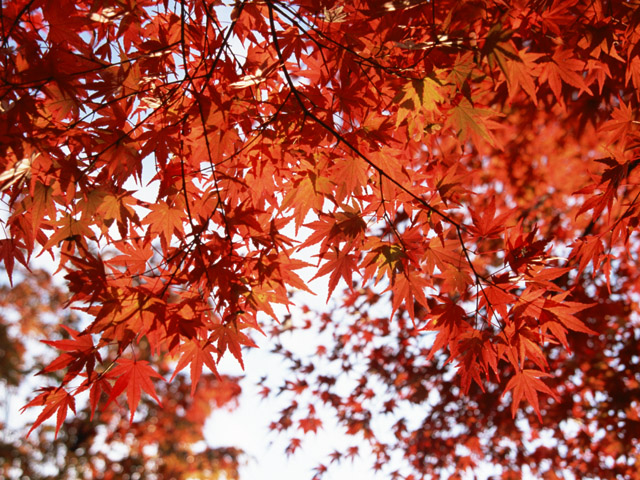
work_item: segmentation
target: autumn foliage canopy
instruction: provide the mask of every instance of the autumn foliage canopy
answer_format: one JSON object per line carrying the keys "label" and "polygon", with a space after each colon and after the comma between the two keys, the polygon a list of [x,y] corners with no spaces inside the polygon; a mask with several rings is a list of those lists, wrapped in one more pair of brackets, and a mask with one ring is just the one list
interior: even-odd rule
{"label": "autumn foliage canopy", "polygon": [[[243,364],[243,349],[253,347],[256,334],[281,330],[272,339],[274,353],[283,356],[282,387],[263,390],[292,401],[271,427],[291,437],[290,452],[301,446],[303,435],[323,427],[315,408],[331,410],[355,444],[317,467],[318,478],[335,462],[356,455],[363,440],[375,456],[375,470],[400,457],[402,468],[388,472],[390,478],[420,478],[445,472],[454,476],[489,465],[505,478],[518,478],[523,471],[545,478],[640,478],[640,273],[637,230],[640,214],[640,6],[636,1],[578,0],[356,0],[240,0],[230,5],[217,0],[4,0],[0,20],[0,175],[4,210],[0,254],[8,275],[38,255],[53,255],[70,291],[70,307],[85,313],[76,327],[61,323],[44,342],[59,353],[41,372],[58,376],[26,405],[41,408],[33,429],[52,416],[58,433],[80,394],[88,394],[91,417],[117,406],[131,422],[143,401],[162,404],[158,387],[186,381],[193,396],[226,354]],[[322,311],[296,304],[296,292],[309,290],[305,267],[328,279],[328,307]],[[316,351],[291,352],[279,339],[302,328],[318,332]],[[293,317],[285,332],[277,325],[285,320],[274,305],[290,307]]]}

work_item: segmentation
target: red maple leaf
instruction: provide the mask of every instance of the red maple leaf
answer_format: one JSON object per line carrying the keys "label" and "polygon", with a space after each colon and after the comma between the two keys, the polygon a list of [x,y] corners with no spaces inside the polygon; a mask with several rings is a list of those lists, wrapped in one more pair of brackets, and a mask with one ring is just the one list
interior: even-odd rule
{"label": "red maple leaf", "polygon": [[242,346],[258,347],[242,330],[251,327],[249,324],[238,318],[238,314],[231,314],[226,320],[212,328],[212,331],[209,337],[209,342],[217,341],[218,360],[226,352],[227,348],[237,360],[244,370],[244,365],[242,355]]}
{"label": "red maple leaf", "polygon": [[194,395],[202,370],[204,364],[220,379],[213,355],[219,353],[218,350],[209,343],[196,339],[189,339],[180,346],[181,357],[170,380],[171,383],[177,374],[188,365],[190,365],[191,387],[191,395]]}
{"label": "red maple leaf", "polygon": [[585,92],[590,95],[592,94],[582,75],[585,68],[585,63],[574,56],[574,52],[570,49],[557,48],[552,56],[552,60],[544,64],[540,80],[543,81],[547,80],[556,98],[560,104],[564,104],[564,100],[562,94],[562,86],[563,82],[574,87],[579,89],[581,93]]}
{"label": "red maple leaf", "polygon": [[67,415],[67,409],[71,409],[75,413],[75,398],[62,388],[47,387],[39,390],[41,393],[27,404],[22,407],[22,411],[30,407],[43,405],[44,409],[37,418],[28,432],[27,437],[37,426],[57,412],[56,419],[56,423],[55,436],[57,437],[59,430]]}
{"label": "red maple leaf", "polygon": [[540,411],[537,392],[543,392],[553,397],[554,399],[559,400],[555,393],[543,382],[539,379],[542,377],[550,377],[550,374],[537,370],[527,369],[522,370],[518,370],[514,376],[509,380],[502,395],[503,397],[508,391],[513,390],[513,398],[511,407],[512,415],[515,418],[518,406],[524,396],[533,407],[541,423],[542,417]]}
{"label": "red maple leaf", "polygon": [[108,372],[108,377],[116,379],[107,402],[106,406],[118,397],[122,392],[126,390],[127,399],[130,412],[130,422],[132,422],[136,410],[141,398],[142,390],[150,395],[161,405],[151,378],[164,378],[150,367],[148,361],[122,358],[117,361],[117,366]]}
{"label": "red maple leaf", "polygon": [[43,369],[41,373],[51,372],[69,367],[69,369],[64,378],[65,382],[79,374],[86,366],[86,373],[90,376],[93,371],[96,360],[101,361],[100,353],[95,349],[92,338],[90,334],[83,334],[65,325],[60,325],[73,337],[69,339],[53,341],[44,340],[41,342],[67,352],[62,354]]}
{"label": "red maple leaf", "polygon": [[331,274],[329,279],[327,301],[336,287],[340,279],[344,279],[348,287],[351,288],[352,276],[353,272],[357,269],[357,257],[349,253],[344,253],[337,249],[335,251],[329,252],[322,257],[328,261],[318,270],[313,279],[314,279],[330,273]]}

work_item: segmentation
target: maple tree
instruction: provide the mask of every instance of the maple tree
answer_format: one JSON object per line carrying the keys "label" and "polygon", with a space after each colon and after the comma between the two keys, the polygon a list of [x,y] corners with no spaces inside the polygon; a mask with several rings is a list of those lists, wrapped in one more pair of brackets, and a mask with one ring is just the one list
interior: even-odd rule
{"label": "maple tree", "polygon": [[[292,451],[302,444],[298,436],[321,428],[314,403],[332,409],[347,433],[368,442],[380,469],[399,451],[409,471],[391,471],[391,477],[421,478],[436,473],[461,474],[491,463],[505,478],[517,478],[525,470],[552,478],[566,475],[638,478],[640,419],[637,292],[640,275],[637,259],[640,69],[640,6],[636,1],[548,0],[235,1],[232,6],[216,0],[17,1],[2,2],[1,144],[3,197],[8,208],[0,250],[8,274],[37,254],[54,254],[71,293],[70,303],[90,319],[64,339],[47,341],[61,353],[42,371],[61,375],[59,381],[28,404],[44,407],[33,428],[53,416],[59,429],[78,395],[89,392],[91,415],[125,398],[131,421],[142,401],[163,401],[158,391],[166,373],[180,383],[188,372],[191,395],[198,395],[205,367],[217,375],[217,363],[227,352],[242,365],[242,348],[255,346],[252,336],[278,320],[274,305],[291,306],[308,284],[296,271],[309,266],[328,279],[330,310],[318,312],[306,307],[304,328],[320,331],[315,355],[303,356],[275,340],[275,351],[286,358],[292,375],[278,391],[309,392],[309,401],[293,400],[273,429],[292,432]],[[377,419],[393,419],[391,437]],[[419,406],[419,423],[404,413]],[[356,456],[356,446],[333,459]],[[160,371],[167,361],[174,372]]]}

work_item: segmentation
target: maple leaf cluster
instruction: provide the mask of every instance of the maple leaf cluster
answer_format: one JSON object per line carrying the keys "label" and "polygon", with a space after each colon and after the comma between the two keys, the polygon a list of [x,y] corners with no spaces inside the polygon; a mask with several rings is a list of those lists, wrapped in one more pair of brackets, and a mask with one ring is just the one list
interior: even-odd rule
{"label": "maple leaf cluster", "polygon": [[[76,403],[78,384],[69,392],[61,388],[44,387],[29,405],[45,405],[31,429],[47,416],[54,415],[55,426],[45,424],[30,435],[17,419],[7,414],[0,423],[3,434],[0,440],[0,477],[8,479],[28,478],[32,480],[94,478],[110,479],[127,478],[168,478],[183,479],[200,477],[237,479],[243,452],[233,447],[206,447],[204,441],[205,423],[211,412],[219,408],[234,408],[241,390],[237,378],[207,374],[202,377],[197,392],[192,395],[189,381],[185,375],[179,375],[173,383],[158,382],[154,390],[157,399],[142,398],[135,419],[131,422],[128,407],[117,399],[101,411],[99,419],[93,416],[94,404],[81,394]],[[60,384],[76,367],[70,364],[66,371],[58,369],[58,363],[72,359],[71,351],[87,349],[90,341],[75,330],[82,324],[82,318],[66,307],[66,292],[47,272],[34,269],[29,272],[19,270],[14,287],[0,285],[0,383],[4,391],[0,406],[5,412],[11,411],[20,400],[16,399],[18,388],[33,388],[32,376],[39,371],[53,385]],[[58,325],[50,319],[65,317],[63,339],[44,342],[66,353],[50,364],[52,350],[33,346],[37,338],[57,336]],[[163,375],[167,374],[171,365],[166,362],[156,366]],[[103,359],[113,359],[115,352],[103,348]],[[138,351],[140,358],[148,358],[148,348],[141,347]]]}
{"label": "maple leaf cluster", "polygon": [[[296,270],[315,265],[317,277],[328,276],[329,296],[346,283],[335,310],[309,315],[308,326],[329,333],[331,346],[320,344],[313,359],[300,358],[283,346],[276,347],[306,379],[313,400],[331,406],[348,433],[370,441],[381,469],[394,449],[401,451],[414,478],[451,469],[460,473],[490,461],[507,478],[525,467],[539,475],[632,475],[637,469],[639,408],[637,327],[639,185],[640,17],[637,3],[598,0],[500,1],[237,1],[232,9],[212,0],[103,2],[93,1],[32,2],[22,0],[3,3],[0,156],[0,186],[8,209],[0,251],[7,273],[41,252],[60,252],[58,269],[66,278],[73,306],[87,314],[91,322],[65,339],[47,341],[62,352],[44,371],[65,371],[58,384],[29,402],[44,407],[36,424],[57,414],[59,428],[78,391],[89,391],[92,414],[126,395],[130,420],[146,395],[162,403],[156,387],[162,361],[174,361],[173,377],[188,367],[194,396],[205,367],[212,372],[227,351],[243,365],[242,348],[255,346],[252,336],[277,316],[274,306],[292,304],[291,291],[309,289]],[[314,432],[322,425],[311,405],[296,402],[273,427]],[[395,414],[394,442],[383,442],[371,419]],[[421,405],[426,411],[421,427],[409,426],[400,413],[406,405]],[[334,390],[335,377],[355,375],[357,388],[346,394]],[[334,458],[353,458],[355,449]]]}

